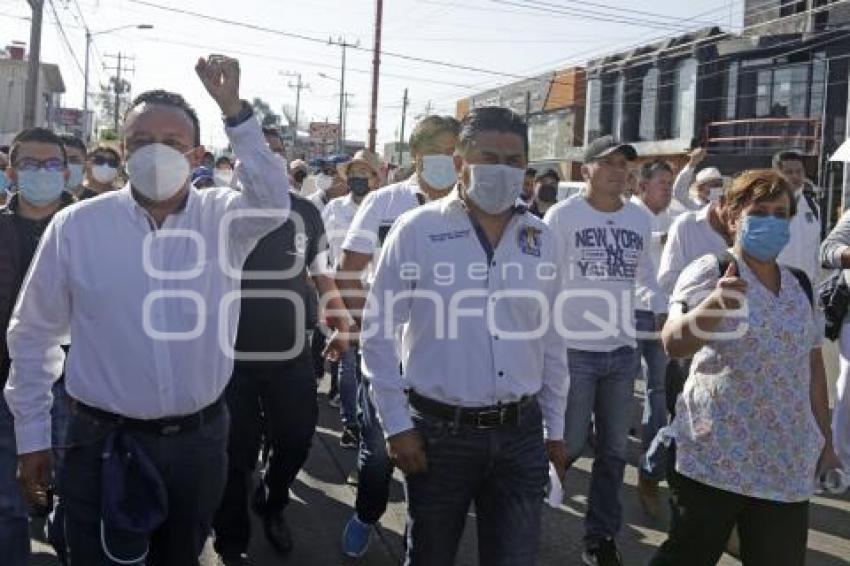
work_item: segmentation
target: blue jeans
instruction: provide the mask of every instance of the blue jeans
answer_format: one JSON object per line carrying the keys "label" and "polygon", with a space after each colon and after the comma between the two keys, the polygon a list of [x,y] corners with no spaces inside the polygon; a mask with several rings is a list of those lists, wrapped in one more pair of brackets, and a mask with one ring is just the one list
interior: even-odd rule
{"label": "blue jeans", "polygon": [[340,401],[340,415],[343,426],[349,426],[356,425],[357,401],[357,396],[359,377],[359,353],[358,348],[352,347],[343,354],[340,359],[338,365],[338,385]]}
{"label": "blue jeans", "polygon": [[565,421],[565,440],[570,464],[581,456],[587,439],[592,417],[595,427],[595,456],[592,468],[590,492],[585,523],[585,541],[590,543],[618,534],[622,523],[622,507],[620,496],[626,462],[626,452],[634,391],[634,383],[639,367],[639,359],[636,348],[622,347],[610,352],[594,352],[570,349],[568,353],[571,382]]}
{"label": "blue jeans", "polygon": [[[25,566],[30,552],[28,522],[28,508],[16,479],[17,461],[17,453],[14,429],[14,420],[4,397],[0,391],[0,564],[7,566]],[[63,462],[65,441],[70,411],[63,381],[57,381],[52,388],[54,403],[51,411],[52,425],[52,441],[54,448],[54,475],[61,477]],[[61,497],[61,484],[55,487],[60,495],[53,512],[54,520],[50,522],[49,537],[61,558],[64,554],[64,539],[61,528],[63,515]]]}
{"label": "blue jeans", "polygon": [[[666,402],[665,380],[667,367],[669,360],[659,339],[638,339],[638,350],[646,365],[646,382],[642,422],[642,454],[639,466],[640,473],[643,478],[654,481],[664,480],[666,451],[660,443],[654,451],[650,451],[650,447],[659,430],[668,424]],[[636,329],[640,332],[653,332],[655,328],[655,314],[648,311],[636,311]]]}
{"label": "blue jeans", "polygon": [[413,413],[414,426],[424,439],[427,464],[427,472],[405,477],[408,506],[408,537],[406,566],[442,565],[453,564],[471,503],[475,503],[477,520],[479,563],[489,565],[534,565],[538,563],[542,507],[548,475],[548,466],[543,439],[541,410],[536,402],[524,408],[519,425],[485,429],[462,425],[456,426],[451,422]]}
{"label": "blue jeans", "polygon": [[374,406],[370,399],[368,382],[360,378],[358,371],[357,406],[357,419],[360,430],[360,440],[357,463],[358,471],[358,486],[355,506],[358,519],[367,524],[376,524],[386,510],[389,498],[389,489],[393,468],[386,451],[385,437]]}

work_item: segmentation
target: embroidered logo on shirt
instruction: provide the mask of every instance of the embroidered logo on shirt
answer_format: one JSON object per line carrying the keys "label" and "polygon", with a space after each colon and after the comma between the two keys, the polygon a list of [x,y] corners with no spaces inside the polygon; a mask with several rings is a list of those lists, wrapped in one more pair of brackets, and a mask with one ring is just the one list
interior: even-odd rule
{"label": "embroidered logo on shirt", "polygon": [[469,237],[470,233],[469,228],[464,230],[455,230],[455,231],[428,235],[429,239],[433,242],[443,242],[448,240],[452,240]]}
{"label": "embroidered logo on shirt", "polygon": [[527,255],[531,255],[539,258],[541,254],[541,230],[530,226],[525,226],[518,231],[518,244],[521,252]]}

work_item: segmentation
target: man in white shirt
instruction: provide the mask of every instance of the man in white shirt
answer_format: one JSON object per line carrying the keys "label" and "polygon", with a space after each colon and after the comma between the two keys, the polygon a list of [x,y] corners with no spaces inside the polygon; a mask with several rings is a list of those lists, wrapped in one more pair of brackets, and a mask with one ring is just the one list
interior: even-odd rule
{"label": "man in white shirt", "polygon": [[363,324],[363,366],[384,431],[390,458],[405,474],[408,509],[407,565],[453,564],[471,503],[476,503],[480,563],[536,564],[538,560],[542,498],[547,473],[546,454],[561,475],[567,462],[562,436],[568,386],[565,345],[549,315],[558,293],[555,247],[545,224],[515,203],[521,193],[528,148],[526,123],[507,108],[485,107],[472,110],[463,120],[455,161],[459,182],[453,194],[402,216],[391,231],[378,264]]}
{"label": "man in white shirt", "polygon": [[[416,171],[413,177],[370,193],[360,205],[341,247],[342,251],[338,262],[337,285],[354,320],[359,324],[366,295],[363,275],[374,258],[378,257],[381,246],[391,227],[399,216],[427,202],[444,197],[454,185],[457,178],[453,157],[460,128],[459,122],[454,117],[430,115],[419,121],[410,136],[410,145]],[[358,484],[355,512],[346,525],[343,535],[343,553],[351,557],[360,557],[367,551],[373,528],[387,508],[392,467],[385,450],[384,436],[370,397],[368,382],[360,381],[357,394],[360,441],[358,459]]]}
{"label": "man in white shirt", "polygon": [[707,150],[703,148],[696,148],[690,153],[688,163],[681,169],[674,182],[673,187],[674,198],[685,210],[699,210],[713,200],[716,200],[716,195],[722,193],[724,182],[721,172],[716,167],[709,167],[696,172],[707,156]]}
{"label": "man in white shirt", "polygon": [[788,179],[794,189],[794,195],[797,201],[797,212],[791,219],[790,231],[791,235],[789,242],[777,258],[778,263],[797,268],[805,272],[812,284],[816,285],[820,280],[820,267],[818,263],[819,250],[821,242],[821,212],[813,193],[807,185],[806,173],[802,155],[795,151],[783,151],[776,154],[773,159],[773,167]]}
{"label": "man in white shirt", "polygon": [[[333,268],[337,265],[341,252],[341,247],[357,211],[370,191],[377,189],[379,171],[378,156],[369,150],[364,149],[357,152],[351,160],[340,167],[340,174],[347,184],[349,191],[348,195],[331,200],[321,213],[330,246],[330,261]],[[343,448],[356,448],[359,443],[359,428],[356,421],[356,400],[358,381],[357,368],[359,356],[356,347],[351,347],[343,354],[337,365],[337,386],[339,391],[340,413],[343,426],[340,444]]]}
{"label": "man in white shirt", "polygon": [[[241,162],[242,192],[219,188],[197,191],[189,185],[190,171],[204,156],[196,114],[180,95],[154,90],[135,98],[125,118],[123,145],[130,182],[122,189],[59,211],[43,236],[10,324],[8,342],[13,367],[4,393],[14,415],[22,485],[30,499],[47,489],[50,467],[50,387],[61,372],[65,361],[60,346],[71,334],[74,343],[66,363],[66,388],[74,403],[63,478],[68,549],[74,564],[105,564],[107,552],[114,559],[136,561],[147,552],[149,562],[196,566],[226,480],[227,413],[221,396],[233,369],[232,349],[237,328],[241,266],[259,239],[286,220],[289,205],[284,162],[270,152],[249,104],[239,98],[239,62],[220,55],[199,60],[195,70],[225,116],[228,137]],[[140,477],[119,467],[125,451],[102,457],[106,441],[120,443],[151,466],[142,466],[146,486],[161,486],[150,491],[120,490]],[[128,530],[127,515],[150,522],[141,533]],[[100,481],[106,461],[125,475]]]}
{"label": "man in white shirt", "polygon": [[[585,548],[582,558],[585,564],[620,564],[620,556],[614,540],[622,525],[622,508],[620,500],[635,380],[640,364],[634,330],[635,289],[643,287],[649,310],[658,315],[666,312],[666,298],[658,289],[650,253],[652,230],[649,216],[635,204],[622,200],[629,162],[638,157],[633,146],[618,143],[610,136],[604,136],[587,145],[582,171],[587,183],[586,192],[563,201],[550,209],[544,220],[551,229],[557,245],[564,299],[554,314],[564,322],[568,345],[571,388],[566,414],[565,437],[570,464],[582,454],[592,418],[595,425],[595,454],[585,526]],[[661,329],[657,320],[655,330]]]}

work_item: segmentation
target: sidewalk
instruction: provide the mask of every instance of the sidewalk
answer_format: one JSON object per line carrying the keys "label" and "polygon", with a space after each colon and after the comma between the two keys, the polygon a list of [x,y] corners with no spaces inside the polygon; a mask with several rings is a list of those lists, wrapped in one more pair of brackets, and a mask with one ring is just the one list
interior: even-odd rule
{"label": "sidewalk", "polygon": [[[295,538],[295,549],[290,556],[283,558],[275,554],[265,542],[259,524],[256,524],[250,552],[259,566],[286,564],[301,566],[328,566],[358,564],[365,566],[396,566],[403,556],[404,498],[401,475],[397,472],[393,479],[390,507],[367,555],[362,560],[348,560],[340,552],[341,530],[352,512],[355,494],[354,487],[346,484],[346,479],[354,464],[355,452],[339,448],[340,425],[337,411],[328,407],[324,395],[320,395],[320,422],[308,462],[292,489],[293,497],[287,516]],[[541,564],[545,566],[571,566],[580,564],[583,513],[585,509],[591,460],[584,456],[568,474],[565,487],[565,502],[559,510],[544,507]],[[850,494],[840,498],[815,497],[812,503],[807,566],[829,566],[850,565]],[[623,495],[626,521],[618,542],[626,565],[645,565],[665,536],[667,522],[655,523],[644,515],[637,501],[637,472],[635,466],[639,449],[639,441],[633,436],[630,442],[629,464]],[[477,565],[475,527],[473,510],[462,542],[457,564],[461,566]],[[31,563],[38,566],[55,565],[45,546],[34,543],[36,559]],[[209,546],[202,562],[203,566],[218,566],[219,562]],[[634,413],[635,431],[639,430],[640,382],[635,397]],[[725,555],[720,564],[726,566],[740,563]]]}

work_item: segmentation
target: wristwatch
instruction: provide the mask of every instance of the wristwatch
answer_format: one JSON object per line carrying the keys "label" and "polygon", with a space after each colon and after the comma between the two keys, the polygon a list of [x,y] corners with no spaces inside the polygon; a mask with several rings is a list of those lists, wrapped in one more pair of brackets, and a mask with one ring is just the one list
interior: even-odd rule
{"label": "wristwatch", "polygon": [[232,128],[237,126],[243,123],[252,117],[254,113],[251,105],[247,101],[243,100],[241,101],[242,109],[233,117],[229,118],[225,116],[223,118],[227,127]]}

